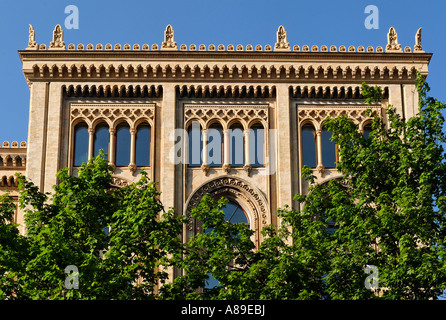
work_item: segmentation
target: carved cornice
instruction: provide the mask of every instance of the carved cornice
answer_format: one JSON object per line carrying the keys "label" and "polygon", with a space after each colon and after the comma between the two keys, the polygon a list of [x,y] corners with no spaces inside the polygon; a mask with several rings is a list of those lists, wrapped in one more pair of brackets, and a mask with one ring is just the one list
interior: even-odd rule
{"label": "carved cornice", "polygon": [[185,124],[194,119],[200,121],[202,127],[206,129],[211,122],[217,119],[224,129],[229,128],[230,124],[235,121],[239,121],[244,128],[245,129],[249,128],[249,124],[255,122],[260,122],[267,130],[268,126],[268,105],[221,105],[199,104],[184,104],[184,110]]}

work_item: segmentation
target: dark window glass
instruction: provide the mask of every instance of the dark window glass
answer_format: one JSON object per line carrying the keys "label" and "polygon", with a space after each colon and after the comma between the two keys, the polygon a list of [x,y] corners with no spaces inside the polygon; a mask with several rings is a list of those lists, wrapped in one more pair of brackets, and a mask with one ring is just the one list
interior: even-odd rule
{"label": "dark window glass", "polygon": [[118,125],[116,131],[116,166],[128,166],[130,162],[130,143],[131,139],[130,132],[130,128],[127,123],[123,123]]}
{"label": "dark window glass", "polygon": [[190,127],[188,132],[189,146],[189,166],[193,166],[193,167],[202,165],[202,157],[203,145],[201,127],[195,120]]}
{"label": "dark window glass", "polygon": [[136,154],[135,156],[136,166],[150,166],[150,155],[151,133],[151,129],[150,125],[146,124],[142,124],[137,127],[135,147],[137,149],[135,150]]}
{"label": "dark window glass", "polygon": [[317,166],[316,149],[316,133],[314,127],[311,125],[304,125],[302,128],[302,153],[303,165],[305,165],[313,168]]}
{"label": "dark window glass", "polygon": [[[102,148],[104,153],[108,154],[109,146],[109,128],[107,124],[103,123],[101,123],[95,127],[94,142],[94,157],[98,156],[100,148],[101,150]],[[107,156],[105,156],[105,159],[107,159]]]}
{"label": "dark window glass", "polygon": [[79,123],[81,124],[76,125],[75,129],[74,144],[74,159],[73,163],[75,167],[81,166],[84,161],[85,163],[88,159],[89,139],[88,125],[84,123]]}
{"label": "dark window glass", "polygon": [[236,124],[231,126],[230,135],[230,165],[235,167],[244,165],[244,139],[243,128],[240,124]]}
{"label": "dark window glass", "polygon": [[254,124],[250,129],[249,137],[249,141],[250,163],[252,167],[259,167],[264,166],[264,127],[260,124]]}
{"label": "dark window glass", "polygon": [[208,142],[207,146],[208,152],[208,162],[209,166],[213,167],[217,167],[222,166],[223,159],[222,155],[223,145],[223,139],[222,128],[219,124],[211,125],[208,131]]}
{"label": "dark window glass", "polygon": [[371,124],[366,124],[364,127],[364,138],[368,139],[371,131],[372,131],[372,129]]}
{"label": "dark window glass", "polygon": [[324,128],[322,131],[321,139],[322,147],[322,161],[325,168],[335,168],[336,166],[336,148],[335,141],[331,141],[332,133],[327,130]]}

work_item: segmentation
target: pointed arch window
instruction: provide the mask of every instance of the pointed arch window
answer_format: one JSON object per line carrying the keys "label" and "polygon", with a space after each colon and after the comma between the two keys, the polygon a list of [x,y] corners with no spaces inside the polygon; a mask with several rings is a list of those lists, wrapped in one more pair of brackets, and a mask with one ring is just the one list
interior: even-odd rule
{"label": "pointed arch window", "polygon": [[218,167],[222,166],[223,160],[223,130],[221,125],[217,123],[213,123],[209,128],[208,133],[207,147],[208,153],[208,163],[210,167]]}
{"label": "pointed arch window", "polygon": [[83,163],[88,161],[89,141],[89,137],[88,126],[85,122],[81,122],[75,126],[74,132],[74,150],[73,165],[76,167],[81,166]]}
{"label": "pointed arch window", "polygon": [[332,133],[330,132],[325,128],[323,128],[321,136],[322,160],[323,166],[326,168],[335,168],[336,166],[336,146],[335,141],[331,141]]}
{"label": "pointed arch window", "polygon": [[264,144],[265,146],[264,139],[264,128],[262,124],[258,123],[251,126],[249,133],[249,155],[250,165],[253,167],[260,167],[264,166]]}
{"label": "pointed arch window", "polygon": [[243,166],[245,157],[244,151],[245,149],[244,145],[244,141],[243,126],[237,123],[238,124],[233,124],[230,128],[230,134],[229,132],[230,137],[229,142],[230,140],[230,165],[234,167]]}
{"label": "pointed arch window", "polygon": [[202,165],[203,140],[202,135],[202,130],[201,126],[198,121],[193,121],[188,129],[188,162],[189,166],[193,167],[197,167]]}
{"label": "pointed arch window", "polygon": [[[98,156],[100,150],[102,149],[104,153],[108,154],[109,150],[109,126],[105,123],[100,123],[95,127],[94,140],[94,157]],[[107,159],[107,156],[104,157]]]}
{"label": "pointed arch window", "polygon": [[301,133],[302,137],[302,165],[306,165],[306,166],[314,168],[317,166],[316,141],[316,132],[313,125],[307,124],[302,127]]}

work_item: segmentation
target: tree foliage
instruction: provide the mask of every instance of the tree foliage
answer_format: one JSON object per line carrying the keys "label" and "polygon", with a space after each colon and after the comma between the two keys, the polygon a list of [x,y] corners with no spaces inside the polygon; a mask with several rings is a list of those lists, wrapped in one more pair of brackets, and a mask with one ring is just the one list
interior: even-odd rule
{"label": "tree foliage", "polygon": [[[10,283],[8,287],[2,285],[0,292],[3,297],[22,299],[154,299],[157,295],[153,288],[159,282],[164,282],[167,277],[168,255],[177,253],[180,243],[181,219],[176,217],[173,210],[165,212],[154,184],[148,181],[146,173],[142,173],[141,179],[137,183],[113,191],[111,184],[111,168],[100,154],[97,158],[82,165],[77,176],[70,175],[66,168],[58,173],[59,184],[55,188],[53,196],[40,193],[35,185],[21,177],[19,187],[23,189],[20,199],[21,205],[25,210],[27,232],[26,236],[19,235],[10,223],[1,225],[9,231],[9,235],[2,233],[5,238],[1,244],[22,259],[12,259],[7,252],[1,249],[0,265],[6,269]],[[65,283],[68,274],[64,273],[65,268],[72,265],[79,269],[79,288],[67,290]],[[13,209],[7,202],[3,202],[3,214],[9,217]]]}

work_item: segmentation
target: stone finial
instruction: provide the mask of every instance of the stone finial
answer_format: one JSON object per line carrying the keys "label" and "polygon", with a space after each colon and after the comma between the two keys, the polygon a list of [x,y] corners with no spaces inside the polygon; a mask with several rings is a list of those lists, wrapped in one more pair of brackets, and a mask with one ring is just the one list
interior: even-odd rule
{"label": "stone finial", "polygon": [[171,25],[168,25],[164,33],[164,42],[162,42],[161,49],[162,50],[177,50],[177,44],[174,40],[174,33],[173,29]]}
{"label": "stone finial", "polygon": [[50,44],[49,50],[65,50],[65,44],[63,40],[63,31],[60,25],[58,23],[55,28],[53,32],[53,40]]}
{"label": "stone finial", "polygon": [[31,24],[29,24],[29,35],[28,48],[27,46],[26,50],[37,50],[38,48],[38,46],[35,40],[35,32]]}
{"label": "stone finial", "polygon": [[291,51],[289,43],[287,41],[287,35],[285,30],[283,26],[281,26],[283,25],[279,26],[277,33],[277,41],[275,44],[274,50],[277,51]]}
{"label": "stone finial", "polygon": [[402,52],[401,46],[402,45],[398,43],[398,36],[394,28],[395,27],[391,27],[387,35],[387,39],[386,52]]}
{"label": "stone finial", "polygon": [[421,32],[422,28],[420,27],[417,32],[415,36],[415,39],[414,52],[422,53],[426,52],[422,50],[421,39]]}

